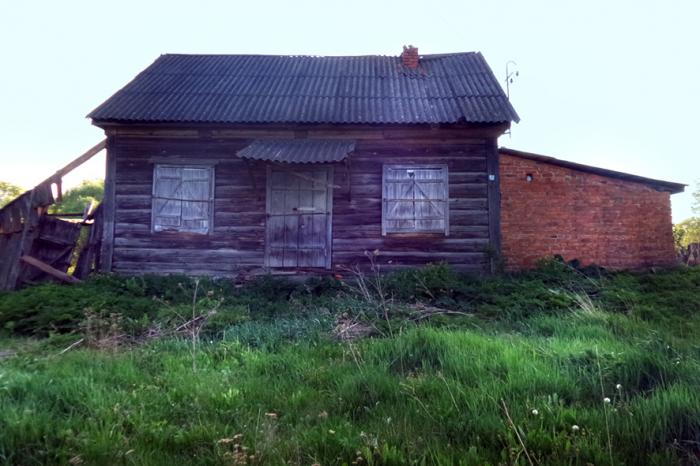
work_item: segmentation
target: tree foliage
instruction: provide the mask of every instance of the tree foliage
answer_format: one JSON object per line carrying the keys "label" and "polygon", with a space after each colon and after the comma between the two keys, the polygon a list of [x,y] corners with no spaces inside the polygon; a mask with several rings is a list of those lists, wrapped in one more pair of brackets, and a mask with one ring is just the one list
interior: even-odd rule
{"label": "tree foliage", "polygon": [[674,239],[677,247],[684,248],[693,243],[700,243],[700,217],[692,217],[674,225]]}
{"label": "tree foliage", "polygon": [[0,181],[0,208],[4,206],[24,192],[24,189],[19,186],[9,182],[4,181]]}
{"label": "tree foliage", "polygon": [[689,244],[696,243],[700,243],[700,181],[696,183],[696,189],[692,194],[693,198],[692,211],[696,215],[674,225],[673,229],[674,239],[677,249],[686,248]]}
{"label": "tree foliage", "polygon": [[104,192],[104,184],[103,180],[84,180],[79,186],[64,192],[62,201],[53,205],[50,209],[52,213],[78,213],[83,212],[87,204],[91,202],[96,204],[102,201]]}

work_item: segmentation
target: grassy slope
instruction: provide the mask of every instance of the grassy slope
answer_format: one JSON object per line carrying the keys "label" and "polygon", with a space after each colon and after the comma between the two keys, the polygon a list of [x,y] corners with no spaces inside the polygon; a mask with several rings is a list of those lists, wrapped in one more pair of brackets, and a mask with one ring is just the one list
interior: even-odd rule
{"label": "grassy slope", "polygon": [[[336,312],[373,317],[376,307],[333,286],[301,289],[266,282],[240,292],[208,283],[209,299],[225,296],[220,319],[196,354],[196,372],[187,340],[168,339],[113,353],[80,348],[58,355],[77,336],[55,336],[43,340],[0,339],[0,348],[14,348],[19,354],[0,361],[0,459],[8,464],[63,464],[76,457],[88,464],[280,464],[299,464],[528,464],[528,459],[503,409],[504,403],[533,462],[541,464],[698,464],[700,425],[700,268],[641,276],[623,274],[590,279],[578,273],[546,270],[520,277],[478,281],[454,276],[439,266],[416,275],[390,277],[384,285],[397,299],[390,307],[394,319],[381,336],[350,343],[331,341],[326,334]],[[24,314],[42,334],[60,314],[61,330],[75,327],[72,306],[53,308],[46,301],[59,293],[81,312],[83,307],[123,310],[134,318],[124,324],[138,331],[138,310],[150,316],[148,326],[186,308],[192,286],[145,280],[98,279],[79,288],[45,286],[0,297],[0,324],[16,332],[32,332]],[[476,314],[472,317],[441,318],[419,325],[405,323],[402,303],[418,300]]]}

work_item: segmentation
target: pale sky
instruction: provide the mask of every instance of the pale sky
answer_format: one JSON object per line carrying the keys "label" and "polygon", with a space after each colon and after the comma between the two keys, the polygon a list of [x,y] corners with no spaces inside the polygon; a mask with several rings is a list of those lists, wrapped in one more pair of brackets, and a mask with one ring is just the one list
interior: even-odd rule
{"label": "pale sky", "polygon": [[[505,63],[514,60],[520,75],[511,87],[511,99],[522,120],[499,143],[504,146],[690,185],[686,193],[672,196],[675,221],[690,217],[691,192],[700,178],[699,150],[692,136],[700,99],[695,89],[700,78],[700,1],[488,1],[304,1],[174,1],[121,0],[117,2],[0,0],[0,178],[29,188],[102,139],[101,129],[92,126],[84,116],[164,53],[221,53],[338,55],[399,54],[404,44],[414,44],[422,54],[470,51],[481,51],[501,82],[505,77]],[[65,181],[67,185],[103,176],[104,160],[101,156]]]}

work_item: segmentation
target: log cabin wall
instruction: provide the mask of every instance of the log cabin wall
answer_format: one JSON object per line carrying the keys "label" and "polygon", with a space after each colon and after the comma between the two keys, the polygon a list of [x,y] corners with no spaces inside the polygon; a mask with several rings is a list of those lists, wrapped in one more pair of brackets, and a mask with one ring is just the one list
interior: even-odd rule
{"label": "log cabin wall", "polygon": [[[174,139],[157,137],[115,137],[113,146],[109,150],[114,151],[116,159],[114,249],[112,260],[112,270],[121,273],[181,273],[193,275],[233,275],[243,270],[253,270],[262,267],[264,255],[265,219],[265,171],[258,166],[249,166],[234,153],[247,145],[245,140]],[[178,158],[212,161],[215,165],[214,218],[209,234],[174,232],[152,232],[151,219],[154,158],[169,157],[176,163]]]}
{"label": "log cabin wall", "polygon": [[[473,140],[468,142],[458,142],[433,144],[424,142],[404,143],[397,147],[369,141],[358,143],[356,151],[350,158],[348,170],[336,169],[336,184],[344,188],[335,190],[333,220],[333,262],[336,266],[368,263],[363,251],[378,250],[380,254],[377,259],[384,271],[404,266],[416,266],[432,262],[444,261],[461,270],[476,272],[485,271],[487,264],[484,252],[489,244],[489,229],[486,162],[487,154],[487,144],[485,140]],[[388,233],[382,237],[382,164],[446,164],[448,168],[449,210],[449,236],[442,233]],[[348,172],[350,177],[349,192],[347,180]]]}
{"label": "log cabin wall", "polygon": [[[378,261],[384,270],[443,261],[462,271],[483,272],[490,269],[486,249],[498,246],[498,230],[489,224],[489,217],[498,219],[497,189],[489,189],[489,169],[497,164],[496,138],[504,129],[499,125],[483,127],[396,127],[392,128],[376,127],[215,128],[211,129],[108,127],[110,157],[114,157],[114,226],[111,270],[120,273],[183,273],[193,275],[233,276],[242,273],[264,273],[267,164],[239,159],[235,153],[256,139],[300,137],[355,139],[356,147],[346,163],[333,163],[334,177],[332,231],[332,271],[355,265],[368,266],[365,251],[379,250]],[[382,234],[382,164],[446,164],[449,176],[449,234]],[[154,164],[164,160],[209,162],[215,165],[214,214],[209,234],[173,232],[152,232],[151,215]]]}

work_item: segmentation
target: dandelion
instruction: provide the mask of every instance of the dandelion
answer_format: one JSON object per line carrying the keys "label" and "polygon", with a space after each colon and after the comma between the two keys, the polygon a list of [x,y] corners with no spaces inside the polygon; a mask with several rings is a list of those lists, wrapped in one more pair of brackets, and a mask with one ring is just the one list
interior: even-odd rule
{"label": "dandelion", "polygon": [[615,387],[616,389],[616,390],[620,391],[622,389],[622,385],[618,383],[618,385],[617,383]]}
{"label": "dandelion", "polygon": [[537,409],[534,409],[530,412],[532,412],[532,415],[537,416],[539,413]]}
{"label": "dandelion", "polygon": [[329,434],[334,435],[336,432],[334,430],[330,429],[328,431]]}
{"label": "dandelion", "polygon": [[581,428],[577,425],[572,425],[572,431],[574,432],[578,432],[580,429]]}
{"label": "dandelion", "polygon": [[609,404],[611,403],[611,399],[609,397],[605,397],[603,400],[603,401],[605,404]]}

